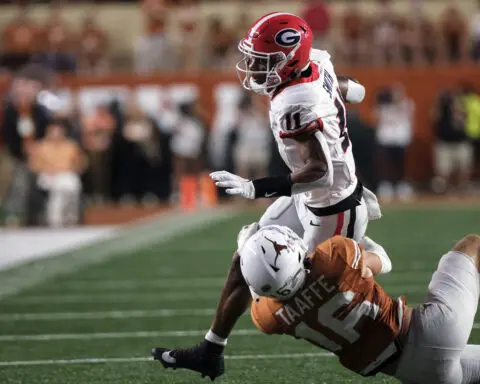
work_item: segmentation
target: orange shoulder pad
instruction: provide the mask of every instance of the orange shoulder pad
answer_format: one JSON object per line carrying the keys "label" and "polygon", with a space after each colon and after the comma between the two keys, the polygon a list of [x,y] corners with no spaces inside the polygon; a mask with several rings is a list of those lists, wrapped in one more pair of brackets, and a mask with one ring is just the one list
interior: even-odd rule
{"label": "orange shoulder pad", "polygon": [[276,311],[282,307],[282,304],[270,298],[264,297],[260,297],[257,301],[253,300],[251,307],[251,314],[252,320],[257,328],[261,331],[268,334],[281,333],[281,328],[277,320],[274,315]]}
{"label": "orange shoulder pad", "polygon": [[323,242],[317,246],[315,254],[323,258],[328,257],[332,263],[336,263],[340,259],[344,261],[349,266],[355,269],[361,269],[362,265],[361,254],[362,256],[362,247],[357,242],[352,239],[340,236],[335,236]]}

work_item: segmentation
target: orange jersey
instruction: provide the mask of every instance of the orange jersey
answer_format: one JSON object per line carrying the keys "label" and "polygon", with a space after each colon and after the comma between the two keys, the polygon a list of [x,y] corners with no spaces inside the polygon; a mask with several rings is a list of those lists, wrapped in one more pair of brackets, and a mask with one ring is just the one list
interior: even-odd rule
{"label": "orange jersey", "polygon": [[399,353],[396,342],[397,338],[407,332],[404,325],[405,302],[402,296],[395,302],[372,277],[368,278],[362,277],[362,247],[351,239],[336,236],[318,245],[314,253],[308,256],[313,264],[303,290],[298,291],[294,297],[283,302],[270,298],[263,297],[252,304],[251,312],[254,323],[261,331],[270,334],[285,334],[304,339],[337,355],[342,365],[351,370],[365,376],[375,374],[389,360]]}

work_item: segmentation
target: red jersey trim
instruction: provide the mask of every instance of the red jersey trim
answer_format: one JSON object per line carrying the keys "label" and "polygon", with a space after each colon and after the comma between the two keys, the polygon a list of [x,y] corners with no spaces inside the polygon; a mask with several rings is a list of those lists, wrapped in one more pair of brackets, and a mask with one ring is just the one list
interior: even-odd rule
{"label": "red jersey trim", "polygon": [[294,138],[302,134],[309,132],[314,132],[318,130],[322,132],[324,127],[323,122],[321,118],[319,118],[307,124],[302,128],[293,132],[289,133],[290,132],[282,132],[281,130],[280,134],[279,134],[281,138]]}
{"label": "red jersey trim", "polygon": [[272,96],[272,100],[285,89],[291,86],[304,83],[309,83],[318,80],[320,76],[319,68],[317,64],[313,62],[310,62],[311,71],[311,75],[307,77],[300,77],[291,81],[290,81],[283,85],[280,85],[275,91]]}

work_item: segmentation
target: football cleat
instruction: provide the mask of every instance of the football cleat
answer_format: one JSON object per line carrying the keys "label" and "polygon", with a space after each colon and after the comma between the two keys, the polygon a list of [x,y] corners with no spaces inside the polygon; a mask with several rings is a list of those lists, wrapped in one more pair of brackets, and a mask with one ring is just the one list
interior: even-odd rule
{"label": "football cleat", "polygon": [[210,342],[204,339],[201,343],[190,348],[182,349],[154,348],[152,354],[154,360],[158,360],[165,368],[171,368],[175,369],[180,368],[188,369],[200,373],[202,377],[208,377],[213,381],[218,377],[224,374],[225,369],[224,364],[224,358],[223,353],[224,347]]}

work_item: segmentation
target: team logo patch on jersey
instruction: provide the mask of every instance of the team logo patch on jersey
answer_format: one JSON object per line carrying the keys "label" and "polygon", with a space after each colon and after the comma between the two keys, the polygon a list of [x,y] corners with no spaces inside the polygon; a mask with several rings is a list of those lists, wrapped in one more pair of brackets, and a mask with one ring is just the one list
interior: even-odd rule
{"label": "team logo patch on jersey", "polygon": [[301,40],[301,36],[299,32],[296,30],[291,28],[287,28],[280,31],[275,35],[275,40],[277,44],[281,46],[288,47],[294,46]]}

